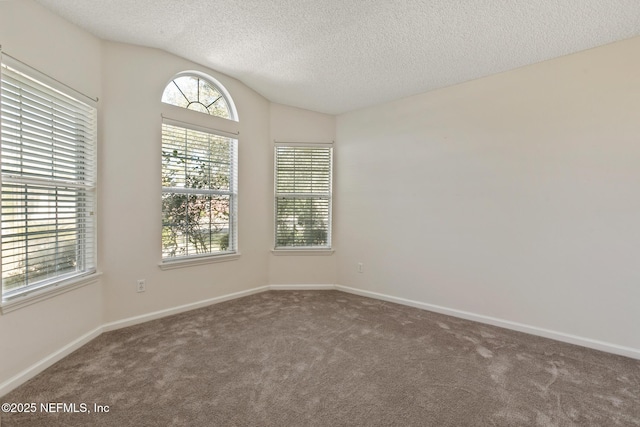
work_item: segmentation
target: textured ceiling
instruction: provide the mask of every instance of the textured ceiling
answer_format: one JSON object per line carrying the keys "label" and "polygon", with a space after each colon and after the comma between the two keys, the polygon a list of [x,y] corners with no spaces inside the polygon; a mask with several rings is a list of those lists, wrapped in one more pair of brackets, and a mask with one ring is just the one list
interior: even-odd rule
{"label": "textured ceiling", "polygon": [[44,6],[104,39],[160,48],[237,78],[272,101],[317,111],[335,114],[439,88],[635,36],[640,35],[640,0],[271,0],[37,0]]}

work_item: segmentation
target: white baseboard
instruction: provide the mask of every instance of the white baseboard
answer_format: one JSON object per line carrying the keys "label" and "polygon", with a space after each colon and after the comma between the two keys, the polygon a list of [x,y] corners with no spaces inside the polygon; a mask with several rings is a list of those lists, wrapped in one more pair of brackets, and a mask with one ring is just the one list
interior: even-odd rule
{"label": "white baseboard", "polygon": [[102,333],[102,327],[100,326],[74,340],[65,346],[47,356],[41,360],[4,382],[0,384],[0,396],[3,396],[32,378],[54,364],[97,337]]}
{"label": "white baseboard", "polygon": [[367,297],[400,304],[469,320],[513,330],[581,346],[628,357],[640,360],[640,349],[631,348],[601,341],[546,329],[492,317],[454,309],[407,299],[340,285],[336,285],[335,289],[345,292]]}
{"label": "white baseboard", "polygon": [[336,285],[310,284],[298,285],[290,284],[285,285],[270,285],[253,288],[246,290],[183,305],[157,311],[112,322],[107,323],[102,326],[102,331],[105,332],[127,327],[153,320],[188,311],[207,306],[271,290],[332,290],[336,289]]}
{"label": "white baseboard", "polygon": [[337,285],[325,284],[286,284],[282,285],[268,285],[269,290],[335,290]]}
{"label": "white baseboard", "polygon": [[269,286],[263,286],[221,296],[195,302],[179,306],[161,310],[112,322],[107,323],[103,325],[103,331],[105,332],[114,330],[161,318],[207,306],[247,296],[269,290]]}

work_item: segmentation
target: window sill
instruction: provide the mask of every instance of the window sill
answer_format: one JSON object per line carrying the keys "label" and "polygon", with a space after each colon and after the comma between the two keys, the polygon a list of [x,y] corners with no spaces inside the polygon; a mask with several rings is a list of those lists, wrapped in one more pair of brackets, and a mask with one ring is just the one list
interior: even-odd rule
{"label": "window sill", "polygon": [[273,255],[278,256],[329,256],[333,254],[334,250],[329,248],[317,249],[314,248],[308,249],[299,248],[301,249],[272,249],[271,251]]}
{"label": "window sill", "polygon": [[0,310],[3,315],[22,308],[56,296],[97,282],[102,275],[101,271],[86,276],[78,277],[49,286],[40,290],[36,290],[22,295],[17,295],[7,300],[3,300],[0,306]]}
{"label": "window sill", "polygon": [[229,254],[208,256],[204,256],[195,258],[185,258],[173,260],[168,260],[160,262],[158,265],[161,270],[168,270],[188,267],[213,263],[232,261],[239,259],[241,254],[239,253],[231,253]]}

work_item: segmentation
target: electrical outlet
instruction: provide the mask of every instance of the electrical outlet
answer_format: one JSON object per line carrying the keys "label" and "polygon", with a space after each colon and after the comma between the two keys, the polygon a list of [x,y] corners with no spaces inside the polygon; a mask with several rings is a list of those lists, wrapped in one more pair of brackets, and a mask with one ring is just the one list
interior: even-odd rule
{"label": "electrical outlet", "polygon": [[138,293],[147,291],[146,290],[146,283],[145,279],[141,279],[137,280],[137,285],[136,290]]}
{"label": "electrical outlet", "polygon": [[362,262],[358,262],[357,267],[357,269],[358,273],[363,273],[363,264]]}

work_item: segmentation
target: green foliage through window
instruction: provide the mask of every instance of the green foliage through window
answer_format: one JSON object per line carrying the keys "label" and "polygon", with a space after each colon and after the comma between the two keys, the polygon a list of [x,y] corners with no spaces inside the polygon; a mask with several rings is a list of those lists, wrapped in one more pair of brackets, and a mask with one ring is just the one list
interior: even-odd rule
{"label": "green foliage through window", "polygon": [[235,250],[233,237],[235,221],[234,216],[236,193],[235,184],[235,164],[236,140],[232,138],[172,125],[164,123],[162,129],[162,210],[163,214],[162,247],[163,258],[181,257],[212,253],[217,253]]}

